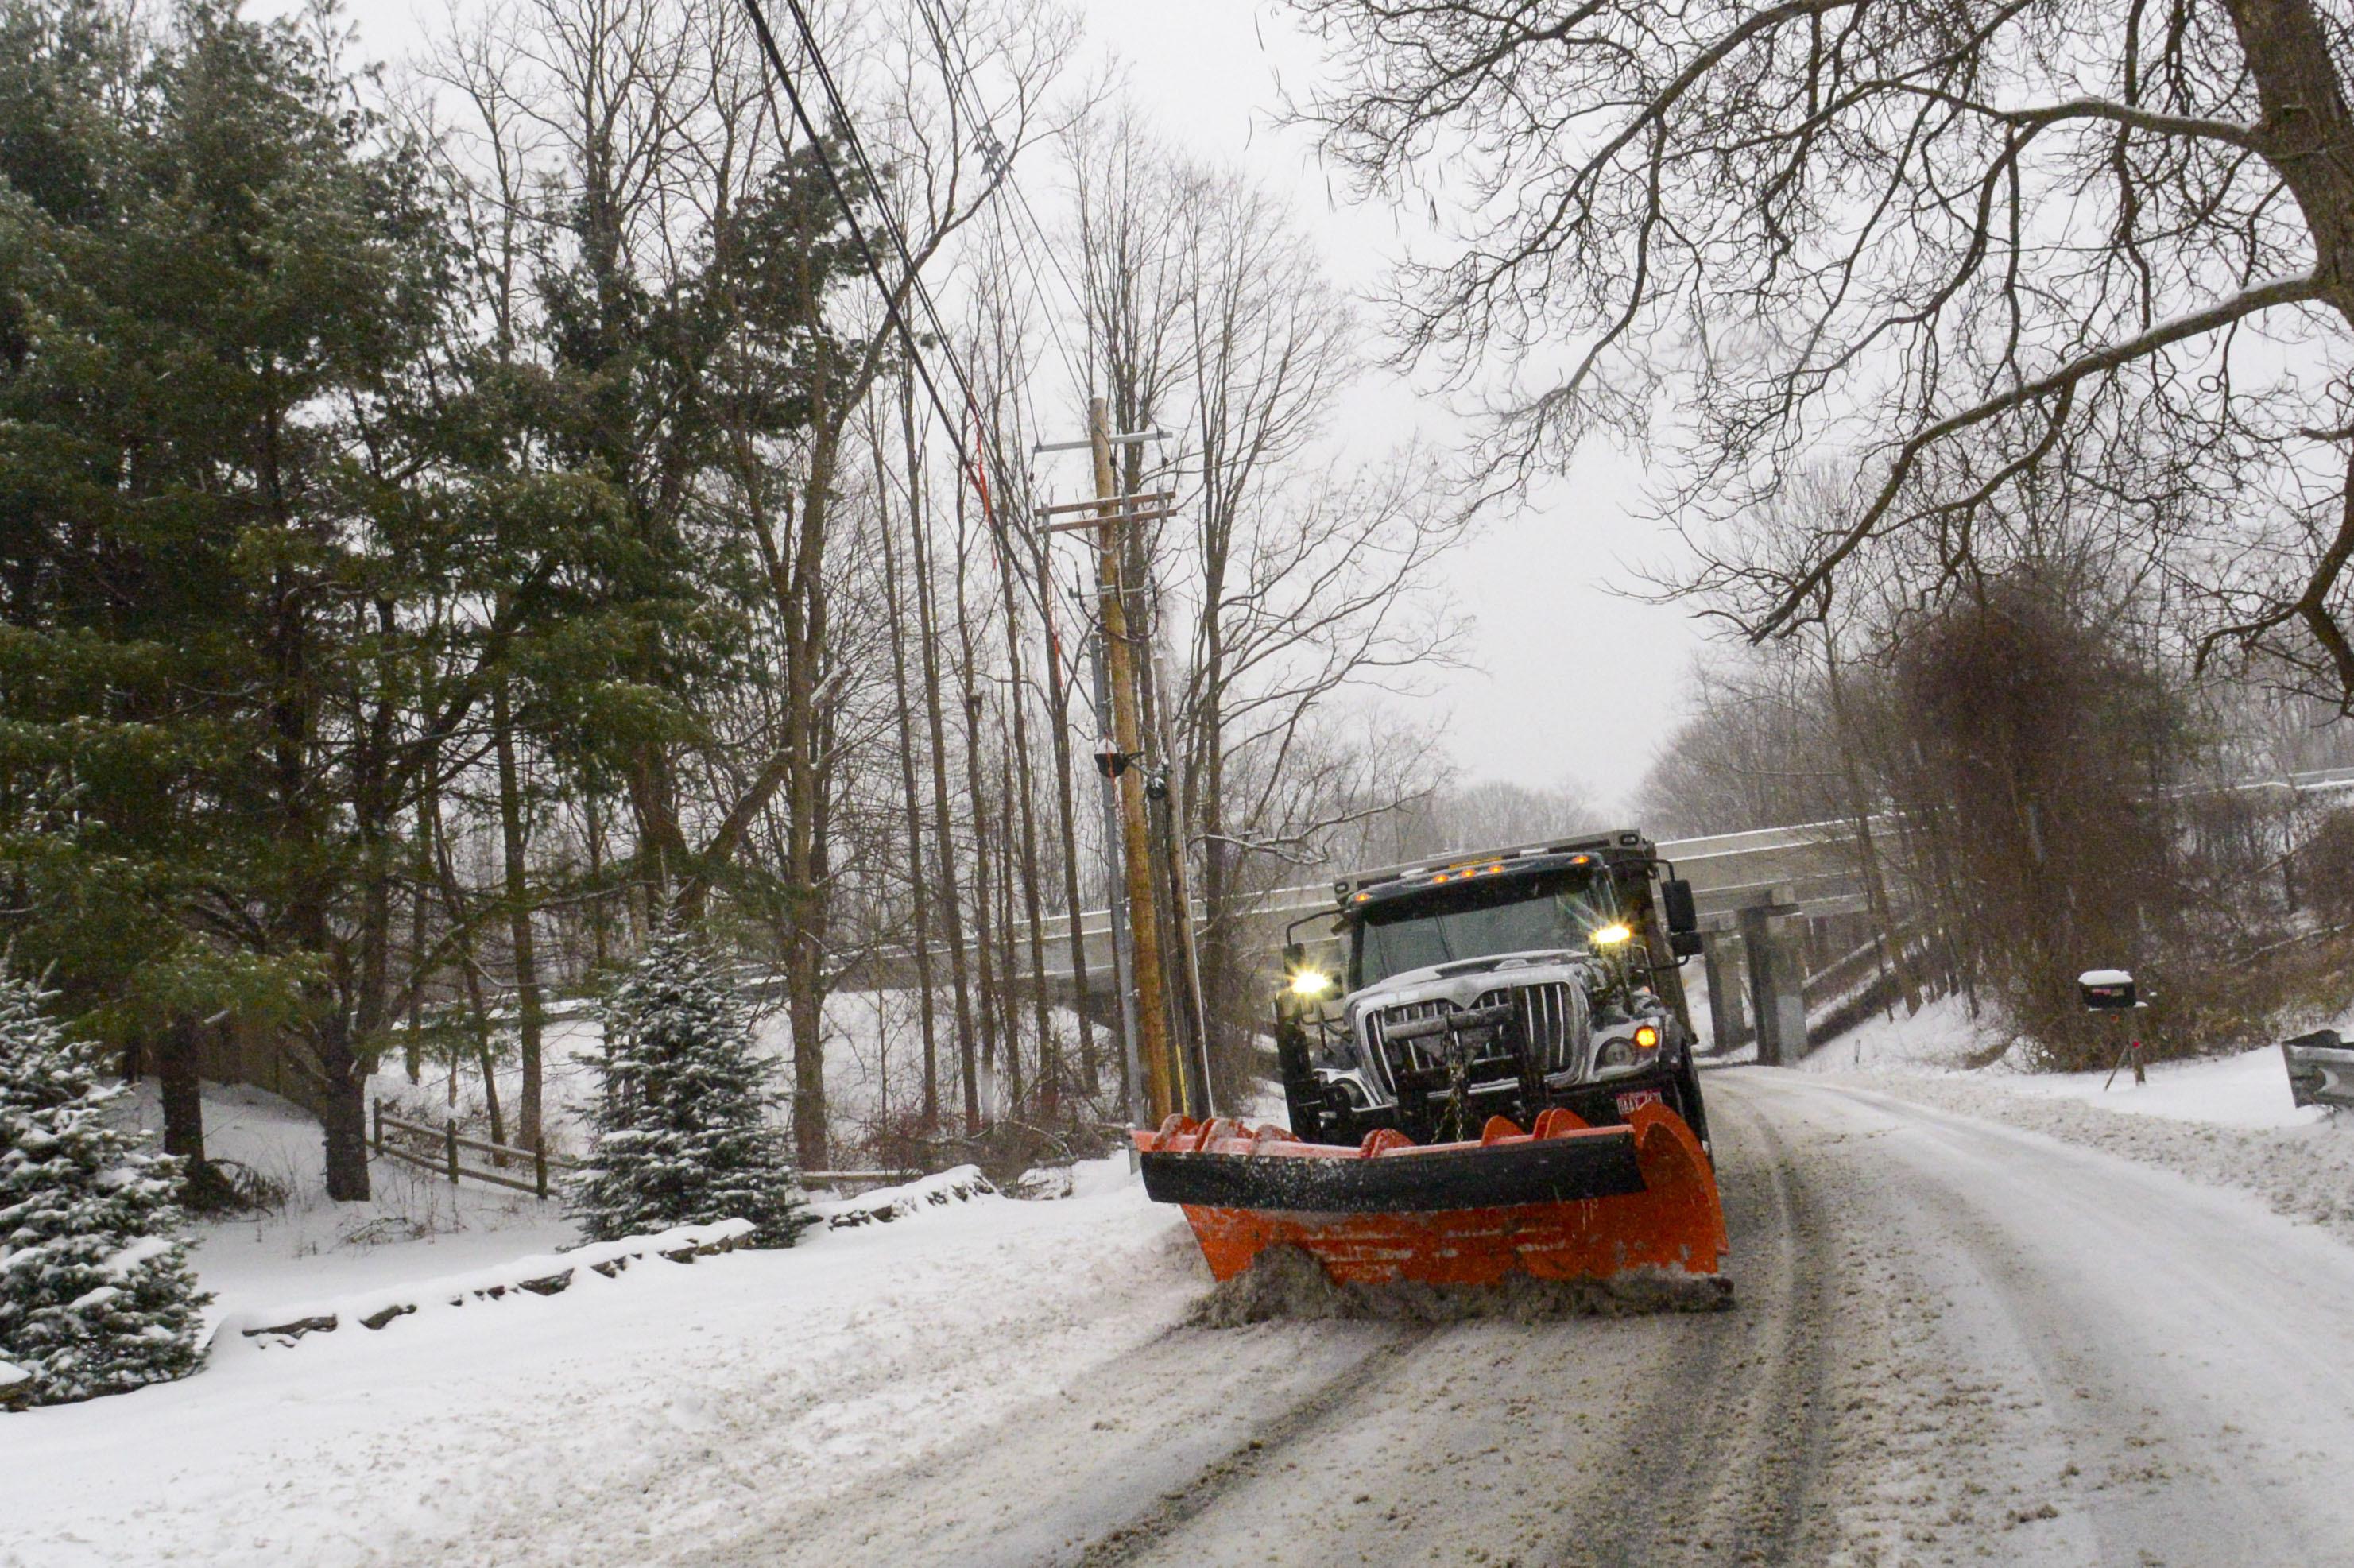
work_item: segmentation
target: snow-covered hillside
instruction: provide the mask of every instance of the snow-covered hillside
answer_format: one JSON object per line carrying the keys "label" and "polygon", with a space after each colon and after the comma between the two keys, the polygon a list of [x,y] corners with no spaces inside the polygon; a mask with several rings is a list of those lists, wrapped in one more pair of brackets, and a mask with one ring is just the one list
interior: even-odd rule
{"label": "snow-covered hillside", "polygon": [[[837,1150],[847,1150],[876,1126],[906,1116],[919,1102],[922,1079],[921,1036],[914,994],[905,991],[843,991],[827,999],[824,1079]],[[550,1153],[574,1157],[584,1151],[584,1111],[599,1086],[588,1059],[601,1045],[601,1029],[585,1002],[554,1002],[543,1039],[545,1116]],[[422,1063],[418,1083],[408,1081],[397,1052],[387,1056],[366,1091],[431,1121],[453,1112],[478,1130],[484,1126],[485,1099],[480,1071],[471,1061],[459,1065],[453,1098],[448,1069],[432,1062]],[[792,1048],[788,1022],[781,1011],[770,1010],[755,1019],[755,1051],[778,1064],[778,1083],[786,1082]],[[499,1100],[510,1119],[519,1097],[521,1074],[511,1057],[498,1067]],[[1079,1023],[1076,1013],[1055,1008],[1049,1017],[1065,1051],[1076,1053]],[[984,1107],[1002,1107],[1002,1086],[985,1076],[981,1094]],[[951,1049],[941,1055],[942,1094],[950,1095],[955,1065]],[[1096,1045],[1109,1062],[1118,1047],[1099,1030]],[[943,1043],[952,1036],[945,1021],[938,1026]]]}

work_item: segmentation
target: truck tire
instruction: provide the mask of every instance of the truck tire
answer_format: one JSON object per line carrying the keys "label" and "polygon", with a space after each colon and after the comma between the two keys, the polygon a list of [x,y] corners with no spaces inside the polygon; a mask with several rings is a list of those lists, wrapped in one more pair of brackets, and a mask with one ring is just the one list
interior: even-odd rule
{"label": "truck tire", "polygon": [[1697,1069],[1688,1055],[1677,1076],[1674,1087],[1676,1108],[1702,1146],[1713,1157]]}

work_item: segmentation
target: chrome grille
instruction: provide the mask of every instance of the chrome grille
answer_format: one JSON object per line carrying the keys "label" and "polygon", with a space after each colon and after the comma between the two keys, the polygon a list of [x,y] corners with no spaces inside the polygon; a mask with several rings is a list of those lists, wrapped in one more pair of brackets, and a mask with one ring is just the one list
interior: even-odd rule
{"label": "chrome grille", "polygon": [[[1521,986],[1498,987],[1480,994],[1472,1005],[1477,1009],[1509,1003],[1515,1009],[1523,1036],[1535,1054],[1540,1073],[1552,1074],[1577,1065],[1585,1001],[1569,982],[1553,981]],[[1455,1003],[1440,997],[1368,1011],[1363,1016],[1368,1055],[1387,1090],[1394,1093],[1397,1073],[1427,1070],[1444,1065],[1443,1033],[1426,1033],[1398,1041],[1391,1036],[1406,1026],[1426,1022],[1458,1012]]]}

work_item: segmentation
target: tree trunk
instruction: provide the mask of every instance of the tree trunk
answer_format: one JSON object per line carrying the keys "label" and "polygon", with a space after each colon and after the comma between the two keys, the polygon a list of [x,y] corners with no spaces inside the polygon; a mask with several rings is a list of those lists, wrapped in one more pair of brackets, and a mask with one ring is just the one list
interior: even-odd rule
{"label": "tree trunk", "polygon": [[157,1052],[156,1072],[164,1122],[164,1153],[183,1160],[182,1200],[186,1208],[197,1213],[214,1212],[227,1205],[234,1196],[226,1179],[206,1156],[201,1091],[202,1027],[195,1019],[177,1017],[167,1026]]}
{"label": "tree trunk", "polygon": [[[1005,1044],[1008,1110],[1015,1119],[1023,1119],[1027,1102],[1020,1013],[1023,990],[1016,978],[1022,971],[1016,931],[1017,924],[1015,810],[1012,758],[1002,722],[998,733],[996,842],[1000,846],[999,973],[1004,1003],[999,1029]],[[1039,994],[1036,985],[1027,989],[1034,998]]]}
{"label": "tree trunk", "polygon": [[938,631],[928,537],[921,505],[923,474],[915,440],[912,385],[903,375],[900,403],[909,484],[911,530],[926,704],[931,749],[935,835],[938,856],[943,937],[949,949],[956,1017],[966,1132],[974,1137],[981,1129],[974,1023],[957,871],[938,642]]}
{"label": "tree trunk", "polygon": [[353,1047],[348,1019],[336,1011],[315,1028],[311,1045],[322,1075],[320,1112],[323,1127],[327,1197],[335,1202],[366,1202],[370,1196],[364,1060]]}
{"label": "tree trunk", "polygon": [[206,1162],[200,1079],[200,1036],[197,1023],[187,1018],[175,1018],[164,1031],[156,1052],[155,1066],[164,1122],[164,1153],[186,1161],[192,1173]]}
{"label": "tree trunk", "polygon": [[[543,1134],[542,1096],[544,1012],[536,959],[533,910],[527,875],[525,828],[507,683],[503,674],[493,687],[493,726],[498,779],[506,911],[516,991],[520,1080],[516,1139],[520,1147],[533,1148]],[[493,1141],[506,1141],[494,1131]]]}
{"label": "tree trunk", "polygon": [[[907,863],[911,909],[912,943],[922,1055],[921,1128],[927,1135],[937,1130],[939,1115],[936,1004],[930,939],[928,882],[924,867],[924,835],[903,620],[903,607],[890,517],[885,507],[880,520],[886,615],[889,620],[901,786],[907,853]],[[882,443],[879,438],[874,446],[878,497],[887,494]]]}
{"label": "tree trunk", "polygon": [[988,805],[981,771],[981,698],[975,685],[970,630],[963,601],[960,565],[958,603],[960,639],[965,661],[963,693],[966,715],[965,766],[973,826],[974,927],[973,938],[982,1080],[993,1088],[1000,1046],[998,1023],[1002,1001],[992,949],[996,923],[991,887],[991,834],[988,831]]}
{"label": "tree trunk", "polygon": [[[1101,1090],[1094,1026],[1087,1012],[1091,991],[1083,923],[1084,906],[1080,886],[1077,815],[1070,733],[1070,705],[1057,633],[1051,621],[1046,629],[1047,691],[1055,770],[1065,904],[1079,1041],[1079,1086],[1090,1097]],[[1042,546],[1035,553],[1035,572],[1041,603],[1051,608],[1055,591],[1047,554]]]}
{"label": "tree trunk", "polygon": [[584,789],[581,797],[587,863],[591,894],[587,909],[591,940],[592,964],[602,970],[609,964],[610,892],[605,888],[604,829],[602,810],[596,789]]}
{"label": "tree trunk", "polygon": [[996,553],[1005,609],[1010,681],[1008,694],[1012,726],[1012,760],[1015,776],[1008,787],[1018,798],[1023,906],[1027,926],[1033,1023],[1037,1041],[1037,1081],[1040,1114],[1050,1122],[1058,1116],[1063,1070],[1053,1034],[1046,981],[1038,835],[1034,806],[1035,777],[1028,731],[1026,666],[1023,652],[1024,635],[1013,566],[1002,545]]}

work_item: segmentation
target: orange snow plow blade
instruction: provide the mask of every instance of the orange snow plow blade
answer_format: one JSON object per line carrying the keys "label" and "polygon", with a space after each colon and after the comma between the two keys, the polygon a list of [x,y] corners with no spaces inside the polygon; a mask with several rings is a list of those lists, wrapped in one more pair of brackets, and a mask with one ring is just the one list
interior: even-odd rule
{"label": "orange snow plow blade", "polygon": [[1288,1245],[1306,1250],[1340,1284],[1492,1285],[1517,1271],[1543,1279],[1606,1278],[1642,1268],[1713,1277],[1727,1248],[1720,1197],[1709,1159],[1682,1118],[1661,1105],[1637,1107],[1626,1126],[1592,1128],[1564,1109],[1547,1110],[1527,1134],[1502,1117],[1491,1118],[1479,1141],[1418,1147],[1395,1130],[1376,1131],[1356,1148],[1301,1143],[1279,1128],[1172,1117],[1159,1130],[1135,1130],[1148,1196],[1183,1206],[1214,1277],[1222,1282],[1245,1271],[1265,1248]]}

